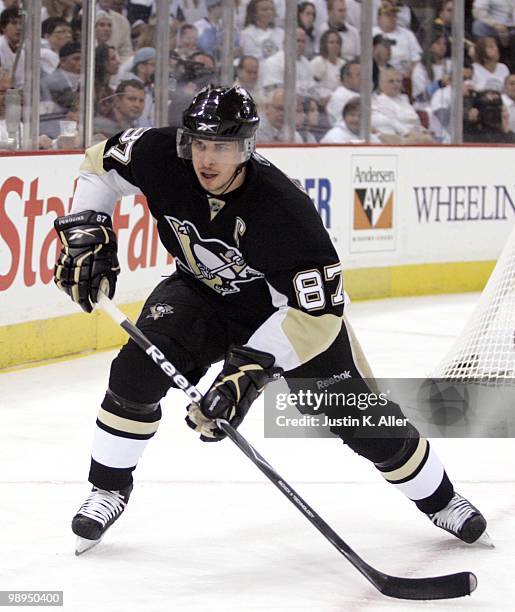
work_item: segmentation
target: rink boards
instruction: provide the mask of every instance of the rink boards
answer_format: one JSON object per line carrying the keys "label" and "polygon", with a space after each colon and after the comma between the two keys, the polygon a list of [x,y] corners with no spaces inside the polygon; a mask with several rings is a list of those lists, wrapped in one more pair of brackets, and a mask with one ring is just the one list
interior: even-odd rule
{"label": "rink boards", "polygon": [[[299,181],[313,200],[344,263],[346,288],[352,299],[359,299],[481,290],[515,221],[515,183],[512,178],[515,150],[507,147],[373,147],[317,146],[260,148],[259,153]],[[0,176],[0,368],[112,346],[125,340],[120,332],[99,314],[83,315],[52,282],[52,269],[59,246],[53,230],[54,217],[68,213],[82,155],[74,152],[30,155],[1,155]],[[116,299],[134,318],[143,299],[162,276],[173,271],[173,263],[159,243],[155,228],[142,196],[130,196],[118,203],[113,221],[119,237],[121,272]]]}

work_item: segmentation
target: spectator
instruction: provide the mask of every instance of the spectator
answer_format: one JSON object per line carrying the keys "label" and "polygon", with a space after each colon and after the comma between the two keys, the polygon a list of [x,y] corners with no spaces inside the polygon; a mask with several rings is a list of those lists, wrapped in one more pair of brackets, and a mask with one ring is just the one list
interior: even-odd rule
{"label": "spectator", "polygon": [[58,67],[59,61],[59,51],[65,43],[72,42],[72,34],[71,27],[65,19],[60,17],[49,17],[42,22],[42,36],[40,56],[42,76],[50,74]]}
{"label": "spectator", "polygon": [[136,79],[142,83],[144,90],[144,96],[145,100],[144,109],[139,115],[137,127],[152,127],[154,124],[155,111],[154,94],[154,76],[156,69],[156,50],[151,47],[143,47],[135,53],[133,58],[132,71],[126,75],[129,80]]}
{"label": "spectator", "polygon": [[298,130],[304,142],[309,143],[317,143],[321,138],[325,132],[325,128],[321,124],[321,115],[319,105],[315,98],[307,97],[302,100],[304,122]]}
{"label": "spectator", "polygon": [[114,90],[110,85],[110,80],[117,75],[120,65],[119,59],[114,47],[104,44],[96,46],[95,53],[95,102],[94,111],[95,115],[100,115],[109,116],[112,110]]}
{"label": "spectator", "polygon": [[[12,72],[15,62],[17,51],[21,44],[22,40],[22,22],[21,13],[19,9],[15,7],[4,9],[0,15],[0,66],[5,70]],[[19,56],[16,72],[14,76],[14,87],[19,88],[23,86],[24,78],[24,63],[25,53],[23,49]]]}
{"label": "spectator", "polygon": [[[361,102],[359,97],[354,97],[347,102],[342,113],[342,119],[336,123],[334,127],[329,130],[321,140],[321,144],[335,144],[358,143],[364,142],[361,136]],[[371,134],[370,143],[379,143],[381,142],[375,134]]]}
{"label": "spectator", "polygon": [[205,86],[210,83],[216,85],[215,72],[216,74],[216,65],[214,60],[211,56],[199,51],[190,56],[189,60],[179,60],[174,69],[173,76],[176,82],[175,87],[171,93],[171,99],[169,107],[169,126],[178,127],[182,125],[182,113],[189,105],[193,97],[197,93]]}
{"label": "spectator", "polygon": [[112,10],[117,12],[121,14],[125,17],[127,17],[128,13],[127,4],[128,4],[128,0],[112,0],[111,6]]}
{"label": "spectator", "polygon": [[487,37],[479,38],[476,42],[475,62],[473,67],[474,71],[473,83],[477,91],[492,89],[499,92],[503,90],[505,79],[509,74],[509,70],[507,66],[499,61],[500,57],[499,49],[496,38],[488,36]]}
{"label": "spectator", "polygon": [[175,47],[174,51],[177,56],[185,61],[192,53],[199,51],[197,42],[198,40],[198,35],[196,27],[188,22],[180,26],[176,49]]}
{"label": "spectator", "polygon": [[306,34],[304,56],[310,61],[316,54],[316,32],[315,28],[316,12],[316,8],[314,2],[303,1],[298,4],[297,11],[297,23],[298,27],[302,28]]}
{"label": "spectator", "polygon": [[377,131],[382,142],[393,144],[412,142],[429,142],[433,139],[424,131],[417,113],[411,104],[407,95],[401,93],[402,89],[402,78],[400,72],[394,68],[386,68],[381,71],[380,78],[380,93],[373,94],[371,123],[373,130]]}
{"label": "spectator", "polygon": [[5,95],[7,90],[11,88],[11,79],[10,75],[7,71],[0,68],[0,141],[6,142],[9,137],[5,120],[5,112],[6,108],[5,103]]}
{"label": "spectator", "polygon": [[76,42],[81,43],[81,38],[82,18],[80,14],[71,20],[70,25],[72,32],[72,42]]}
{"label": "spectator", "polygon": [[[347,0],[347,19],[349,23],[359,30],[361,30],[361,12],[362,0]],[[377,12],[382,0],[371,0],[372,6],[372,25],[375,26],[377,25]]]}
{"label": "spectator", "polygon": [[176,15],[177,20],[186,22],[192,24],[206,16],[207,14],[206,6],[204,0],[180,0],[179,5],[176,11]]}
{"label": "spectator", "polygon": [[515,6],[512,0],[474,0],[472,11],[474,19],[472,29],[473,34],[478,37],[499,37],[507,42],[511,30],[515,24]]}
{"label": "spectator", "polygon": [[81,48],[79,43],[69,42],[64,45],[60,50],[59,55],[60,61],[57,69],[51,74],[45,77],[41,81],[41,102],[50,101],[53,103],[52,112],[65,114],[77,105],[80,81],[81,65]]}
{"label": "spectator", "polygon": [[245,22],[245,26],[241,34],[241,40],[242,52],[246,55],[251,55],[255,57],[259,60],[265,59],[276,53],[282,48],[284,37],[284,30],[274,25],[275,10],[274,3],[270,0],[250,0],[247,6]]}
{"label": "spectator", "polygon": [[[5,118],[6,107],[5,100],[5,95],[8,89],[10,89],[12,85],[11,77],[8,72],[0,68],[0,149],[2,149],[2,144],[5,143],[6,147],[11,143],[8,143],[9,135]],[[38,149],[48,149],[53,146],[52,139],[45,134],[40,134],[38,142]],[[20,125],[21,133],[23,130],[23,124]]]}
{"label": "spectator", "polygon": [[331,126],[333,126],[341,119],[344,106],[350,99],[360,94],[361,80],[361,69],[359,60],[353,60],[343,66],[340,73],[340,85],[331,95],[326,108]]}
{"label": "spectator", "polygon": [[317,85],[320,102],[325,106],[331,94],[337,89],[340,84],[340,73],[345,63],[341,56],[342,40],[338,32],[330,29],[324,32],[320,40],[320,54],[311,60],[311,67],[312,73]]}
{"label": "spectator", "polygon": [[122,63],[132,55],[131,28],[130,24],[126,17],[112,9],[113,0],[97,0],[97,6],[111,18],[112,29],[110,38],[105,42],[114,47]]}
{"label": "spectator", "polygon": [[131,127],[137,127],[145,106],[145,97],[143,84],[139,81],[135,79],[122,81],[116,88],[114,101],[111,114],[107,117],[103,116],[96,116],[94,119],[94,132],[103,134],[107,138],[112,136]]}
{"label": "spectator", "polygon": [[152,7],[154,3],[154,0],[129,0],[127,7],[127,17],[132,27],[137,22],[149,23],[148,22],[152,12]]}
{"label": "spectator", "polygon": [[360,111],[361,105],[360,97],[354,97],[347,102],[342,112],[342,119],[335,124],[325,135],[320,142],[323,144],[342,144],[349,143],[361,140],[360,132],[361,126],[361,115]]}
{"label": "spectator", "polygon": [[411,77],[412,70],[415,65],[421,58],[422,50],[413,32],[405,28],[401,27],[397,24],[398,7],[394,6],[388,2],[383,2],[378,10],[378,26],[373,28],[373,35],[380,34],[397,42],[391,51],[391,58],[390,63],[401,72],[403,77]]}
{"label": "spectator", "polygon": [[61,132],[60,121],[67,120],[74,120],[79,104],[79,91],[81,72],[81,48],[79,43],[68,42],[60,50],[59,55],[60,59],[58,67],[53,73],[45,77],[41,81],[40,91],[41,107],[40,123],[41,131],[53,139],[58,138]]}
{"label": "spectator", "polygon": [[108,42],[111,38],[112,34],[112,17],[106,12],[102,10],[98,10],[96,14],[95,19],[95,36],[96,44],[108,44]]}
{"label": "spectator", "polygon": [[515,74],[511,74],[505,79],[504,92],[502,98],[503,103],[508,112],[510,130],[515,133]]}
{"label": "spectator", "polygon": [[[280,88],[276,88],[267,93],[266,98],[265,107],[256,136],[256,143],[269,143],[287,142],[284,129],[284,89]],[[303,143],[301,135],[296,131],[294,137],[294,143]]]}
{"label": "spectator", "polygon": [[207,16],[195,22],[194,25],[196,27],[198,35],[198,46],[200,50],[205,52],[212,56],[219,61],[221,56],[221,51],[223,40],[223,25],[222,21],[223,7],[223,0],[205,0],[207,12]]}
{"label": "spectator", "polygon": [[[454,93],[451,83],[449,85],[436,91],[431,98],[430,111],[430,129],[435,135],[436,141],[446,144],[451,143],[451,106]],[[474,106],[474,102],[476,94],[472,81],[473,73],[472,61],[467,54],[464,59],[463,74],[463,85],[462,89],[463,97],[463,105],[464,127],[470,122],[477,122],[478,111]]]}
{"label": "spectator", "polygon": [[315,16],[314,27],[315,35],[317,35],[319,30],[323,23],[327,23],[328,19],[327,0],[309,0],[315,7]]}
{"label": "spectator", "polygon": [[78,7],[76,0],[42,0],[42,13],[41,18],[44,20],[49,17],[61,17],[68,21],[72,19],[75,11]]}
{"label": "spectator", "polygon": [[235,85],[238,85],[244,88],[250,93],[259,109],[264,105],[264,97],[262,89],[259,85],[259,62],[254,56],[241,56],[236,70],[237,74]]}
{"label": "spectator", "polygon": [[[453,0],[437,0],[434,4],[434,13],[432,18],[422,26],[418,34],[419,41],[424,48],[435,32],[438,31],[446,38],[447,52],[446,57],[450,59],[451,55],[452,23],[453,21]],[[474,50],[474,43],[466,38],[464,41],[465,49],[465,53],[473,58]],[[468,31],[465,23],[465,35]]]}
{"label": "spectator", "polygon": [[396,0],[387,0],[390,4],[398,9],[397,18],[397,22],[398,26],[410,30],[415,33],[420,30],[420,23],[414,10],[409,5],[410,1]]}
{"label": "spectator", "polygon": [[430,102],[433,95],[439,88],[443,88],[450,84],[451,78],[451,61],[446,57],[447,53],[447,48],[446,39],[440,30],[434,30],[432,38],[423,53],[421,62],[416,65],[413,71],[412,80],[412,94],[414,101],[414,105],[416,109],[425,111],[429,110]]}
{"label": "spectator", "polygon": [[[310,63],[303,54],[305,41],[305,31],[301,28],[296,28],[296,49],[297,53],[296,66],[296,90],[299,95],[305,96],[314,94],[315,84]],[[261,75],[262,85],[265,90],[283,85],[284,81],[284,75],[285,53],[283,49],[263,61]]]}
{"label": "spectator", "polygon": [[326,30],[331,29],[338,32],[342,40],[342,57],[348,61],[359,55],[360,49],[360,37],[358,29],[346,22],[347,14],[347,9],[346,0],[328,0],[327,6],[328,8],[328,21],[322,25],[318,31],[318,40],[320,40],[322,35]]}
{"label": "spectator", "polygon": [[463,137],[464,142],[482,143],[500,143],[515,144],[515,134],[509,130],[509,117],[506,122],[503,113],[503,104],[500,92],[492,90],[485,90],[478,93],[474,103],[474,106],[477,111],[477,120],[465,123]]}
{"label": "spectator", "polygon": [[379,80],[380,70],[387,67],[391,67],[390,61],[391,57],[391,47],[396,44],[396,41],[388,38],[380,34],[376,34],[373,38],[373,90],[376,91],[379,87]]}
{"label": "spectator", "polygon": [[430,21],[424,25],[419,34],[419,40],[424,47],[426,39],[430,38],[434,31],[439,31],[446,38],[448,53],[447,57],[450,57],[450,44],[452,36],[453,6],[453,0],[436,0],[434,8],[434,14]]}

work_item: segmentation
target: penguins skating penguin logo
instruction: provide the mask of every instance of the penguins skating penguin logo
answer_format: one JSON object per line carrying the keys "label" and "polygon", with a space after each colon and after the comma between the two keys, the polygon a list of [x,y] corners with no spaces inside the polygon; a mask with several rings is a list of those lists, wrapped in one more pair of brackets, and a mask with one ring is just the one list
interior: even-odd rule
{"label": "penguins skating penguin logo", "polygon": [[263,274],[247,265],[240,251],[234,246],[230,246],[217,239],[205,239],[201,238],[195,226],[190,221],[182,221],[170,216],[165,216],[173,231],[182,249],[185,261],[177,257],[177,265],[185,271],[193,275],[199,280],[223,296],[240,292],[239,284],[263,278]]}

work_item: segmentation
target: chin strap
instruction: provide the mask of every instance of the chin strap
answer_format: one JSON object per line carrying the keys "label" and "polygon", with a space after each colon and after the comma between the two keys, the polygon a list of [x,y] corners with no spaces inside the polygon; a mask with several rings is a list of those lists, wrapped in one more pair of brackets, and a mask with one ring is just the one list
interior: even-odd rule
{"label": "chin strap", "polygon": [[246,163],[247,162],[244,162],[237,166],[232,176],[229,180],[227,185],[222,192],[218,194],[214,194],[206,190],[206,192],[208,196],[217,197],[224,195],[234,182],[238,176],[242,173],[245,167]]}

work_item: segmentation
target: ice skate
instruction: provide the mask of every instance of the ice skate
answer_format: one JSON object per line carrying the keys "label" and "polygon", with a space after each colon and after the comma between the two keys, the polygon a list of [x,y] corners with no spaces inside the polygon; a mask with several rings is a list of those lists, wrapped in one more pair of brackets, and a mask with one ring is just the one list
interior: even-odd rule
{"label": "ice skate", "polygon": [[109,527],[117,520],[124,510],[128,502],[133,486],[132,484],[119,491],[108,491],[94,487],[88,497],[72,520],[72,530],[77,536],[75,554],[80,555],[98,544]]}
{"label": "ice skate", "polygon": [[477,508],[476,508],[466,499],[456,492],[448,504],[443,509],[438,512],[428,515],[433,524],[447,531],[463,541],[470,544],[480,540],[488,545],[493,546],[488,535],[486,533],[486,520]]}

